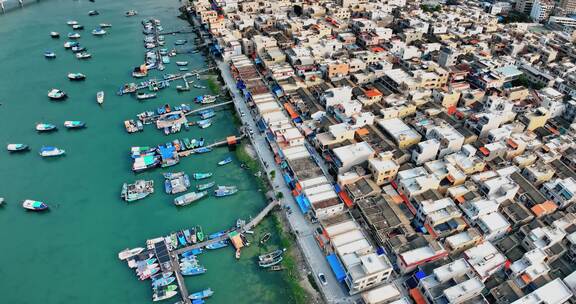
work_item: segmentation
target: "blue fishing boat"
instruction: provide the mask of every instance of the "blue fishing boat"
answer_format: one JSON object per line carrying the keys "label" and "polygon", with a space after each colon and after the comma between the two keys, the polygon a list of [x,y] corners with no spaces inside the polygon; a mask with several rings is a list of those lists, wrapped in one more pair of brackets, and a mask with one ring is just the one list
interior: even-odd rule
{"label": "blue fishing boat", "polygon": [[186,239],[183,232],[182,231],[178,231],[177,234],[178,240],[180,244],[180,245],[185,246],[186,246],[187,242],[186,243]]}
{"label": "blue fishing boat", "polygon": [[196,180],[206,179],[211,177],[214,174],[210,172],[206,172],[208,173],[195,173],[193,174],[193,178]]}
{"label": "blue fishing boat", "polygon": [[194,300],[202,299],[207,298],[213,295],[214,293],[210,288],[197,292],[193,293],[189,295],[189,299]]}
{"label": "blue fishing boat", "polygon": [[206,272],[206,268],[205,268],[202,266],[198,266],[194,267],[188,267],[184,269],[181,270],[181,274],[187,276],[191,276],[203,274]]}
{"label": "blue fishing boat", "polygon": [[218,186],[214,191],[214,195],[217,197],[221,197],[228,196],[232,195],[238,192],[238,191],[237,187],[233,186]]}
{"label": "blue fishing boat", "polygon": [[196,300],[192,300],[192,304],[205,304],[205,301],[202,299],[194,299]]}
{"label": "blue fishing boat", "polygon": [[171,276],[169,277],[162,277],[158,279],[152,281],[152,287],[159,287],[166,286],[170,284],[175,281],[175,277]]}
{"label": "blue fishing boat", "polygon": [[56,147],[50,146],[43,146],[40,150],[39,154],[43,157],[53,157],[60,156],[65,154],[65,150],[64,149],[60,149]]}
{"label": "blue fishing boat", "polygon": [[222,248],[228,246],[228,242],[224,240],[222,241],[220,241],[207,245],[206,248],[207,249],[213,250]]}
{"label": "blue fishing boat", "polygon": [[198,255],[202,253],[203,252],[201,248],[197,248],[195,249],[194,249],[187,251],[183,253],[182,254],[183,257],[190,257]]}
{"label": "blue fishing boat", "polygon": [[219,162],[218,163],[219,166],[222,166],[228,164],[232,162],[232,157],[228,156],[230,157],[227,157],[221,161]]}
{"label": "blue fishing boat", "polygon": [[201,128],[206,128],[210,126],[212,122],[212,120],[210,119],[205,119],[197,121],[197,125]]}
{"label": "blue fishing boat", "polygon": [[201,184],[196,187],[198,191],[201,191],[206,190],[213,187],[215,184],[215,182],[208,182],[210,183]]}
{"label": "blue fishing boat", "polygon": [[204,112],[200,114],[201,118],[205,120],[211,118],[215,116],[215,111],[211,110],[207,110],[209,111],[202,111]]}
{"label": "blue fishing boat", "polygon": [[215,233],[211,234],[207,237],[210,239],[214,239],[222,236],[226,233],[222,232],[217,232]]}
{"label": "blue fishing boat", "polygon": [[192,151],[195,153],[207,153],[212,151],[212,148],[206,147],[199,147],[201,148],[197,148]]}

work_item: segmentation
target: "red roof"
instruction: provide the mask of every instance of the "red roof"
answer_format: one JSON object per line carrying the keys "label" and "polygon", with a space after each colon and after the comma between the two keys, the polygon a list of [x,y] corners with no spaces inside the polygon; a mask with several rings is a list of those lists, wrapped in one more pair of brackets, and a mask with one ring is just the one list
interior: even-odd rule
{"label": "red roof", "polygon": [[365,90],[365,95],[369,97],[375,97],[382,96],[382,93],[378,90],[374,88],[373,89]]}

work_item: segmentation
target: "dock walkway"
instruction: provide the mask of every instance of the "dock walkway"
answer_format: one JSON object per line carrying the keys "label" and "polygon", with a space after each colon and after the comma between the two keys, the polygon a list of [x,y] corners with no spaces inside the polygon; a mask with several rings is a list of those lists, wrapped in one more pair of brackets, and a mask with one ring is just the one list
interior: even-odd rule
{"label": "dock walkway", "polygon": [[203,107],[193,110],[190,111],[184,114],[187,115],[187,116],[198,112],[206,110],[215,108],[233,103],[232,99],[231,101],[228,101],[211,105]]}
{"label": "dock walkway", "polygon": [[250,230],[261,222],[268,213],[275,207],[279,205],[279,201],[274,201],[270,203],[264,208],[260,211],[258,215],[245,225],[238,229],[228,231],[223,235],[219,237],[185,247],[179,249],[173,252],[179,255],[187,251],[194,249],[203,248],[211,244],[221,241],[226,240],[229,238],[228,234],[234,231],[241,234],[247,232],[245,231]]}

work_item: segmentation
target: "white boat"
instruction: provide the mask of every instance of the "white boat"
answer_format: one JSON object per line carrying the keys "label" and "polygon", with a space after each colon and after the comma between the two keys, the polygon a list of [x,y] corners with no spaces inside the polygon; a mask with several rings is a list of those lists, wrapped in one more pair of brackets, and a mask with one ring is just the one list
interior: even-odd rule
{"label": "white boat", "polygon": [[69,20],[71,21],[67,21],[67,25],[72,25],[70,26],[78,24],[78,22],[74,20]]}
{"label": "white boat", "polygon": [[125,15],[127,17],[135,16],[139,13],[138,12],[134,10],[130,10],[126,12]]}
{"label": "white boat", "polygon": [[28,145],[24,144],[8,144],[6,148],[7,148],[8,151],[13,152],[25,151],[29,149]]}
{"label": "white boat", "polygon": [[78,33],[72,32],[74,33],[69,33],[68,36],[69,39],[78,39],[82,36]]}
{"label": "white boat", "polygon": [[107,23],[101,23],[98,25],[102,28],[108,28],[112,27],[112,25]]}
{"label": "white boat", "polygon": [[53,38],[59,38],[60,36],[61,35],[57,32],[53,32],[55,31],[51,32],[50,31],[50,36]]}
{"label": "white boat", "polygon": [[188,61],[178,61],[175,63],[179,66],[184,66],[188,65]]}
{"label": "white boat", "polygon": [[139,254],[145,250],[145,248],[141,247],[135,247],[137,248],[130,249],[128,248],[118,253],[118,257],[120,260],[124,260]]}
{"label": "white boat", "polygon": [[176,291],[165,291],[167,292],[155,293],[153,295],[153,301],[155,302],[164,300],[172,297],[178,294],[178,292]]}
{"label": "white boat", "polygon": [[75,81],[83,80],[87,77],[83,74],[81,73],[70,73],[67,75],[68,79]]}
{"label": "white boat", "polygon": [[77,30],[83,30],[84,28],[84,26],[79,24],[75,24],[77,25],[72,25],[72,29]]}
{"label": "white boat", "polygon": [[44,57],[47,58],[51,59],[56,58],[56,54],[54,52],[50,51],[46,51],[45,53],[44,51]]}
{"label": "white boat", "polygon": [[79,52],[81,53],[76,53],[76,58],[79,59],[86,59],[91,58],[91,54],[86,52]]}
{"label": "white boat", "polygon": [[60,156],[65,154],[65,150],[50,146],[45,146],[43,147],[42,147],[39,153],[41,157],[53,157]]}
{"label": "white boat", "polygon": [[50,99],[55,99],[53,100],[61,99],[65,98],[67,96],[65,92],[61,90],[57,89],[51,89],[47,94]]}
{"label": "white boat", "polygon": [[104,103],[104,99],[105,95],[104,96],[104,91],[99,91],[99,93],[98,91],[96,95],[96,99],[98,103],[98,104],[102,104]]}
{"label": "white boat", "polygon": [[107,32],[103,29],[99,27],[95,29],[92,32],[93,35],[96,36],[101,36],[106,34]]}

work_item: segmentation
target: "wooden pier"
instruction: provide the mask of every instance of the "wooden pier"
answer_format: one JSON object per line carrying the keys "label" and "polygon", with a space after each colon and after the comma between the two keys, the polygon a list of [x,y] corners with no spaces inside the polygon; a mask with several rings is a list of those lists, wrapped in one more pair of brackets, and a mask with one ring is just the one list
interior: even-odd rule
{"label": "wooden pier", "polygon": [[179,255],[187,251],[200,248],[203,248],[211,244],[229,239],[229,233],[235,231],[240,234],[250,230],[261,222],[269,213],[273,208],[279,205],[280,201],[273,201],[260,211],[258,215],[245,225],[237,229],[229,229],[226,233],[219,237],[178,249],[170,253],[171,267],[175,274],[179,292],[183,303],[190,304],[191,300],[188,298],[189,294],[182,275],[180,271],[179,260]]}
{"label": "wooden pier", "polygon": [[233,103],[232,99],[231,101],[228,101],[211,105],[203,107],[194,110],[188,111],[190,112],[185,113],[186,116],[199,112],[219,107]]}
{"label": "wooden pier", "polygon": [[[221,141],[219,141],[205,146],[203,147],[210,148],[214,148],[220,146],[222,146],[228,144],[228,140],[226,139]],[[195,154],[194,149],[189,149],[191,150],[187,150],[178,152],[178,156],[181,157],[185,157]],[[244,138],[246,136],[243,132],[239,137],[236,137],[236,141],[237,139],[238,141]]]}

